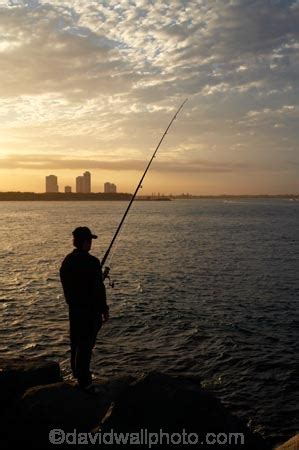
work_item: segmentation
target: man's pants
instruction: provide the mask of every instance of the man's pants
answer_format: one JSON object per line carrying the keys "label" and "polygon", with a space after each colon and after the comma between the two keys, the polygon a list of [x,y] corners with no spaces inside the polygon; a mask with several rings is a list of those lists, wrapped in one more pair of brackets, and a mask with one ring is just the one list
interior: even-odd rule
{"label": "man's pants", "polygon": [[81,307],[69,307],[70,332],[71,352],[71,367],[74,377],[78,379],[78,382],[81,387],[87,387],[92,381],[91,373],[89,368],[92,354],[92,350],[96,341],[97,334],[101,327],[101,313],[93,309]]}

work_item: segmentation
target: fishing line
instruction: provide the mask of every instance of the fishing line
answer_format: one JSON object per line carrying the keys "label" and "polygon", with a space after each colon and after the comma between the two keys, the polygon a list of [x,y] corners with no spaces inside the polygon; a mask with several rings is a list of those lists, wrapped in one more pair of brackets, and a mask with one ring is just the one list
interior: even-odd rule
{"label": "fishing line", "polygon": [[[125,221],[127,215],[136,197],[138,192],[142,187],[142,183],[155,157],[157,152],[165,137],[172,124],[177,117],[180,111],[181,111],[188,99],[185,99],[183,103],[182,103],[169,123],[158,144],[140,180],[124,214],[117,228],[109,246],[102,260],[102,266],[103,268],[109,256],[114,244]],[[107,265],[103,272],[103,279],[108,278],[111,286],[113,285],[113,281],[112,283],[109,276],[110,266]],[[115,255],[115,250],[114,253]]]}

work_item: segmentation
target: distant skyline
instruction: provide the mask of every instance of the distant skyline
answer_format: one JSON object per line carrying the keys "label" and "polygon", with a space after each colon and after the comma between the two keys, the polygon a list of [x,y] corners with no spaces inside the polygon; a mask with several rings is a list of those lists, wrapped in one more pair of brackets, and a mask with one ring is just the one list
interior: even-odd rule
{"label": "distant skyline", "polygon": [[[94,191],[92,188],[92,175],[89,171],[85,171],[82,175],[75,176],[74,184],[59,186],[59,179],[55,174],[45,175],[45,188],[43,192],[50,193],[54,193],[61,192],[69,193],[73,192],[78,193],[85,193],[102,192],[100,191]],[[102,191],[106,193],[117,193],[117,186],[113,183],[106,181],[103,185]]]}
{"label": "distant skyline", "polygon": [[0,191],[26,191],[45,192],[45,174],[56,173],[61,191],[66,185],[74,186],[74,178],[86,169],[93,173],[93,190],[100,193],[106,180],[115,180],[119,192],[132,192],[171,117],[181,102],[188,97],[188,102],[164,141],[154,163],[143,184],[142,195],[158,192],[178,194],[185,192],[202,195],[232,194],[299,194],[299,85],[299,0],[222,0],[215,2],[204,0],[149,1],[145,0],[102,1],[60,0],[53,1],[35,0],[0,0],[0,101]]}

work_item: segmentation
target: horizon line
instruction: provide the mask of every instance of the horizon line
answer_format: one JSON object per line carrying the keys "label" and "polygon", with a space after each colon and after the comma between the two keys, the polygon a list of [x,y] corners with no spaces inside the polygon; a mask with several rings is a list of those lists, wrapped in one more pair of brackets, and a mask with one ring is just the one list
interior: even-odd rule
{"label": "horizon line", "polygon": [[[195,194],[187,192],[185,193],[183,192],[179,194],[175,194],[169,193],[170,194],[160,193],[155,193],[139,195],[137,196],[142,197],[299,197],[299,193],[295,193],[265,194],[260,193],[254,194],[232,194],[228,193],[216,194]],[[71,196],[78,195],[83,196],[103,194],[104,195],[133,195],[132,193],[128,192],[104,193],[106,192],[101,191],[85,193],[75,192],[46,192],[24,191],[12,191],[0,191],[1,195],[9,194],[46,195],[53,195],[62,196],[60,195]]]}

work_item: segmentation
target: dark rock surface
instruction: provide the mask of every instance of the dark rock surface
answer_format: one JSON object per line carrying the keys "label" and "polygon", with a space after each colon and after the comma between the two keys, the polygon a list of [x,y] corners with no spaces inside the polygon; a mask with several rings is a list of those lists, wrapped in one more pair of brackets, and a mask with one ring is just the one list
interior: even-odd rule
{"label": "dark rock surface", "polygon": [[[159,433],[161,429],[165,432],[172,433],[182,433],[184,429],[186,433],[196,433],[199,437],[199,443],[205,441],[206,433],[213,433],[209,438],[209,442],[214,441],[214,445],[199,445],[200,448],[219,448],[226,449],[230,448],[255,449],[261,450],[269,448],[266,442],[258,435],[252,433],[241,420],[230,414],[214,396],[200,386],[200,382],[194,378],[175,377],[159,373],[150,373],[140,378],[126,388],[118,397],[103,420],[102,432],[132,432],[143,429],[153,432]],[[225,439],[224,433],[242,433],[244,437],[244,444],[239,440],[237,445],[224,445]],[[216,437],[220,432],[218,446]],[[186,436],[185,442],[189,442]],[[167,443],[166,437],[163,442]],[[235,442],[233,437],[231,442]],[[178,447],[177,443],[174,447]]]}
{"label": "dark rock surface", "polygon": [[[31,362],[25,367],[23,363],[7,364],[1,374],[4,384],[12,392],[14,388],[19,394],[29,387],[22,396],[5,405],[1,420],[0,448],[25,447],[30,448],[53,448],[53,444],[49,443],[49,434],[52,429],[60,429],[73,443],[80,433],[90,433],[90,437],[109,435],[120,432],[139,432],[146,429],[150,432],[182,433],[197,433],[201,442],[205,437],[205,433],[243,433],[244,437],[244,444],[223,445],[223,434],[219,445],[189,445],[190,448],[214,448],[243,450],[248,449],[265,450],[270,448],[261,437],[252,433],[243,422],[229,413],[213,395],[201,387],[198,379],[157,373],[146,374],[135,379],[131,377],[115,378],[111,380],[97,380],[96,384],[99,389],[99,393],[92,395],[83,391],[73,383],[60,382],[59,366],[38,362]],[[149,448],[144,441],[142,446],[132,445],[132,448]],[[69,448],[69,445],[59,444],[59,448]],[[109,442],[103,447],[114,448]],[[178,444],[168,447],[182,448]],[[151,448],[161,448],[156,444]],[[49,377],[51,382],[45,385]],[[6,396],[2,388],[1,395]],[[168,448],[164,441],[163,448]],[[84,448],[94,446],[84,445]]]}
{"label": "dark rock surface", "polygon": [[298,434],[294,436],[282,445],[276,448],[278,449],[275,450],[298,450],[299,448],[299,434]]}
{"label": "dark rock surface", "polygon": [[103,395],[93,396],[84,392],[74,385],[61,382],[44,386],[40,386],[29,389],[18,404],[13,406],[7,413],[6,420],[6,430],[18,429],[18,434],[15,435],[10,432],[6,433],[5,440],[9,446],[26,443],[28,448],[44,448],[49,446],[49,434],[52,429],[61,429],[66,433],[70,433],[75,429],[79,432],[88,432],[97,427],[109,407],[110,403],[109,399]]}
{"label": "dark rock surface", "polygon": [[112,402],[128,385],[132,380],[132,377],[116,378],[111,381],[105,380],[98,380],[97,385],[99,391],[95,396],[83,391],[75,383],[67,382],[59,382],[51,384],[33,387],[27,390],[19,400],[14,402],[6,409],[1,421],[2,428],[0,438],[0,448],[11,448],[21,445],[30,448],[42,448],[53,447],[53,444],[49,443],[49,433],[54,429],[62,429],[66,434],[74,431],[86,433],[98,430],[101,422]]}
{"label": "dark rock surface", "polygon": [[0,359],[0,415],[14,400],[18,400],[23,393],[28,389],[34,386],[58,382],[62,380],[60,373],[60,368],[58,363],[35,358],[36,359],[27,359]]}

